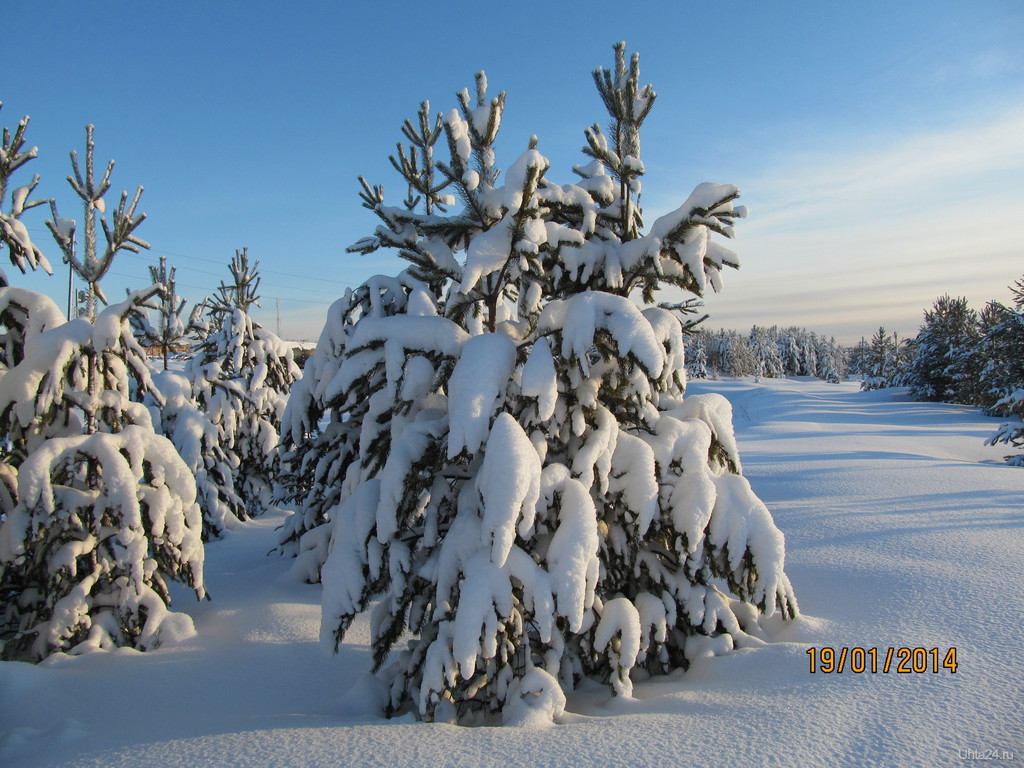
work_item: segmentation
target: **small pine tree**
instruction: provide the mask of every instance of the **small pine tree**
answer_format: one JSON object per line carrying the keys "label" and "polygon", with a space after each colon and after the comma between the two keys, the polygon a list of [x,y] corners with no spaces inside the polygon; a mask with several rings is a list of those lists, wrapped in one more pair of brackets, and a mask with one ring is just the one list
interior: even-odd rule
{"label": "small pine tree", "polygon": [[685,354],[687,379],[709,379],[708,358],[706,349],[707,337],[706,333],[702,331],[685,337],[686,350]]}
{"label": "small pine tree", "polygon": [[258,304],[258,262],[249,265],[247,250],[236,251],[230,265],[232,283],[222,283],[210,311],[213,329],[200,343],[185,368],[192,383],[194,397],[200,408],[220,430],[222,447],[231,466],[237,467],[233,490],[242,498],[249,516],[260,515],[271,503],[280,465],[278,449],[280,427],[289,391],[301,372],[294,363],[292,350],[273,333],[254,321],[248,312],[250,307]]}
{"label": "small pine tree", "polygon": [[155,286],[103,311],[94,322],[78,319],[31,335],[25,343],[22,360],[0,377],[0,419],[7,435],[5,463],[16,473],[17,500],[0,527],[0,592],[6,597],[0,621],[1,654],[8,659],[38,660],[56,651],[78,652],[124,645],[144,649],[192,631],[189,617],[169,613],[166,580],[180,580],[203,596],[201,527],[193,477],[168,441],[154,433],[149,413],[136,399],[153,388],[145,358],[131,333],[128,317],[158,290]]}
{"label": "small pine tree", "polygon": [[861,336],[861,339],[852,347],[848,349],[846,355],[848,363],[848,373],[852,376],[863,379],[868,374],[870,353],[870,346],[865,338]]}
{"label": "small pine tree", "polygon": [[[0,373],[0,419],[6,436],[2,446],[5,515],[0,525],[0,593],[5,597],[0,618],[0,655],[8,659],[39,660],[54,652],[79,652],[125,645],[144,649],[193,631],[189,617],[168,613],[167,580],[181,580],[203,597],[202,570],[203,554],[194,479],[169,442],[154,433],[148,411],[138,401],[153,389],[146,358],[130,332],[130,320],[160,288],[131,293],[125,303],[67,323],[46,297],[10,288],[0,288],[0,316],[7,329]],[[87,128],[86,172],[83,179],[74,153],[72,186],[85,203],[86,249],[82,261],[76,257],[75,222],[60,218],[52,201],[53,220],[46,222],[72,267],[90,283],[90,293],[103,297],[97,285],[118,251],[149,247],[133,234],[146,215],[134,215],[142,187],[128,210],[124,193],[110,229],[103,214],[113,161],[98,186],[94,180],[92,127]],[[96,256],[95,215],[98,210],[108,244],[102,258]]]}
{"label": "small pine tree", "polygon": [[157,325],[152,325],[147,314],[141,313],[133,317],[133,325],[137,336],[144,345],[159,345],[162,354],[164,371],[168,369],[170,352],[173,347],[200,329],[200,318],[205,306],[205,300],[195,305],[187,320],[182,316],[186,301],[176,294],[175,267],[167,268],[166,257],[160,256],[159,267],[150,264],[149,270],[153,283],[161,287],[157,296]]}
{"label": "small pine tree", "polygon": [[[296,412],[303,434],[322,405],[338,410],[336,437],[319,454],[341,487],[331,510],[331,552],[323,567],[323,641],[336,649],[354,617],[375,602],[372,635],[374,663],[389,683],[388,713],[411,709],[424,718],[469,721],[500,711],[513,722],[541,707],[541,717],[556,717],[568,689],[585,677],[605,680],[616,694],[630,695],[633,670],[661,673],[686,666],[689,659],[761,638],[760,615],[795,615],[796,603],[783,570],[783,537],[740,473],[727,400],[713,395],[685,397],[682,320],[659,306],[642,310],[628,298],[636,290],[650,303],[657,288],[669,284],[698,294],[721,285],[721,269],[739,259],[708,236],[732,234],[737,188],[702,183],[678,209],[654,221],[646,233],[639,199],[641,175],[639,130],[655,100],[654,90],[639,84],[639,59],[619,44],[613,72],[599,69],[593,75],[612,122],[608,136],[596,125],[586,130],[588,165],[576,168],[578,183],[554,185],[535,137],[498,183],[493,147],[504,108],[504,95],[488,97],[486,77],[478,74],[475,100],[463,90],[457,108],[440,119],[450,157],[434,164],[445,184],[425,180],[422,146],[400,151],[395,164],[414,192],[400,208],[385,205],[382,188],[363,182],[363,203],[381,219],[374,235],[351,247],[360,253],[391,247],[412,264],[387,293],[367,287],[368,312],[349,301],[333,313],[320,341],[339,345],[320,356],[321,370],[303,386],[305,405]],[[465,204],[458,213],[442,215],[452,200],[447,187]]]}
{"label": "small pine tree", "polygon": [[778,328],[767,329],[755,326],[750,330],[749,344],[759,364],[759,374],[768,378],[780,378],[785,374],[781,358],[779,354],[778,335]]}
{"label": "small pine tree", "polygon": [[891,338],[885,328],[881,326],[871,339],[868,351],[862,363],[862,369],[865,373],[861,383],[861,389],[870,391],[894,386],[893,380],[898,370],[898,341],[895,333]]}
{"label": "small pine tree", "polygon": [[838,383],[845,378],[847,365],[845,351],[836,342],[834,338],[826,339],[820,336],[817,341],[817,366],[816,376],[830,383]]}

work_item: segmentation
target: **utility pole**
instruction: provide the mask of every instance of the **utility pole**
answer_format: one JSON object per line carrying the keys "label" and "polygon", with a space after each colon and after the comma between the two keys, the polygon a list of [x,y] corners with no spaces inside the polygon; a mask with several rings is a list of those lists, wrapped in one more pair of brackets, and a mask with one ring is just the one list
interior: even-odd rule
{"label": "utility pole", "polygon": [[280,339],[281,336],[281,330],[280,307],[280,298],[276,298],[275,301],[276,305],[277,323],[277,334]]}
{"label": "utility pole", "polygon": [[[66,255],[63,260],[68,264],[69,270],[68,305],[67,319],[69,321],[77,317],[76,311],[77,307],[76,295],[74,287],[74,268],[70,258]],[[73,253],[76,246],[76,233],[72,232],[71,249]]]}
{"label": "utility pole", "polygon": [[74,287],[74,270],[69,260],[65,258],[65,262],[68,264],[69,270],[68,301],[67,308],[67,318],[69,321],[75,318],[76,299]]}

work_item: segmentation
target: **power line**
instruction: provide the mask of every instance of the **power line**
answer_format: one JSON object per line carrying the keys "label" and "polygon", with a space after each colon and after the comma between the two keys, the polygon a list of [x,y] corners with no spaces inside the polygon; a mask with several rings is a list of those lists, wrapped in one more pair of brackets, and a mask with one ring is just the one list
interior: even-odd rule
{"label": "power line", "polygon": [[[187,255],[160,249],[152,248],[151,251],[155,253],[162,253],[183,258],[192,259],[212,263],[221,264],[222,262],[212,259],[201,257]],[[306,280],[310,279],[310,275],[299,275],[261,267],[258,271],[261,273],[274,274]],[[354,287],[359,284],[327,278],[322,278],[318,276],[316,282],[328,282],[337,283],[349,287]]]}
{"label": "power line", "polygon": [[[260,297],[288,302],[295,302],[321,306],[329,306],[337,298],[341,297],[337,294],[333,294],[335,299],[328,299],[316,300],[296,298],[285,296],[276,296],[267,294]],[[207,291],[209,286],[199,286],[181,282],[176,280],[176,285],[181,287],[194,289],[200,291]],[[137,280],[139,276],[110,270],[108,274],[132,280]]]}
{"label": "power line", "polygon": [[[227,263],[215,259],[190,255],[159,248],[151,248],[136,254],[140,259],[155,265],[159,260],[151,254],[160,254],[225,266]],[[261,267],[258,271],[262,274],[270,274],[284,276],[307,281],[313,279],[308,275],[302,275]],[[347,287],[357,287],[359,283],[350,282],[317,276],[315,279],[317,283],[334,283]],[[322,293],[330,295],[338,295],[334,292],[329,290],[302,287],[301,290],[305,291]],[[194,268],[188,268],[197,273],[223,278],[223,274],[210,272]],[[48,230],[29,228],[30,232],[46,234]],[[187,286],[203,290],[207,289],[194,286]],[[120,274],[123,278],[128,276]],[[304,300],[294,299],[298,301]]]}
{"label": "power line", "polygon": [[[190,256],[160,249],[150,249],[148,253],[158,253],[210,263],[222,264],[214,260],[201,257]],[[277,274],[304,280],[311,280],[310,275],[297,275],[264,268],[261,266],[258,271],[261,274]],[[197,269],[193,267],[187,267],[190,271],[224,279],[223,274]],[[353,287],[357,284],[317,277],[317,282],[331,282],[348,287]],[[301,287],[303,291],[323,293],[330,295],[337,295],[336,291],[313,288]],[[145,259],[153,258],[140,252],[139,256]]]}

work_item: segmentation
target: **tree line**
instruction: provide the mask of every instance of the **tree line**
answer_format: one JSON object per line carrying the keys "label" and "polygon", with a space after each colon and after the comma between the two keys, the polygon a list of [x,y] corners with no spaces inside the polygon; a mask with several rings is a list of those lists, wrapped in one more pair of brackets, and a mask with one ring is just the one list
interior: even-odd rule
{"label": "tree line", "polygon": [[848,351],[833,338],[820,335],[805,328],[791,327],[784,328],[754,326],[747,335],[733,330],[715,330],[698,329],[686,335],[686,368],[688,376],[695,379],[749,376],[771,378],[790,376],[811,376],[835,383],[846,379],[850,372]]}

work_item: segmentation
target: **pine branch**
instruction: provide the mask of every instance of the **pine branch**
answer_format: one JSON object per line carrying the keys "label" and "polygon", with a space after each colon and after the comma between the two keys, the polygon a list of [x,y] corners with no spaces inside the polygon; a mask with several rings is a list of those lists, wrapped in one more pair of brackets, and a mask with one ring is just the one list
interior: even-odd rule
{"label": "pine branch", "polygon": [[[52,275],[52,270],[45,257],[32,241],[28,230],[20,220],[25,211],[43,204],[45,200],[29,200],[40,180],[39,175],[35,175],[29,184],[15,189],[11,195],[10,212],[6,214],[0,208],[0,246],[7,245],[11,262],[23,273],[39,267]],[[32,147],[23,151],[29,117],[24,116],[12,136],[7,126],[3,128],[3,140],[0,149],[0,205],[3,204],[11,175],[25,164],[37,156],[38,148]]]}

